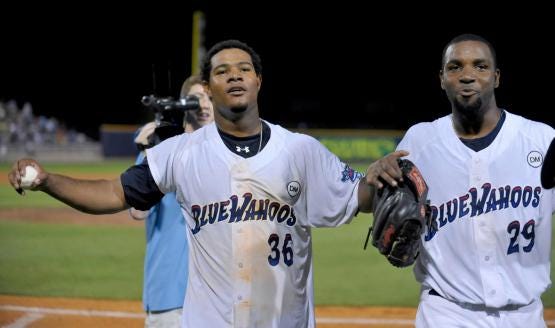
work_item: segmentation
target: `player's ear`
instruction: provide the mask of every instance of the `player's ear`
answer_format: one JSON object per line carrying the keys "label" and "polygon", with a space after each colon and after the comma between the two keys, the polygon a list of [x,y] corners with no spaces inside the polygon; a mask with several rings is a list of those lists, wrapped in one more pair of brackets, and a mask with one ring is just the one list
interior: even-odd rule
{"label": "player's ear", "polygon": [[209,85],[206,81],[203,81],[202,84],[204,90],[207,95],[208,95],[209,99],[212,99],[212,95]]}
{"label": "player's ear", "polygon": [[499,85],[500,81],[500,71],[501,70],[497,69],[495,71],[495,81],[494,86],[496,89]]}
{"label": "player's ear", "polygon": [[443,90],[445,90],[444,83],[443,73],[443,69],[442,68],[439,72],[439,77],[442,91]]}
{"label": "player's ear", "polygon": [[262,77],[261,75],[257,75],[257,89],[259,92],[261,87],[262,81]]}

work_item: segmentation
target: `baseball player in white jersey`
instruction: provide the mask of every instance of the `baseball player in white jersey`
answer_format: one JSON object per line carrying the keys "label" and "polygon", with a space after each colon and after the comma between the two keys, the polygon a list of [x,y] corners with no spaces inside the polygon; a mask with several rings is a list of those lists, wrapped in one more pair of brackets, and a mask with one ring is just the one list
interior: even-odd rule
{"label": "baseball player in white jersey", "polygon": [[[203,78],[215,109],[215,123],[191,133],[173,137],[147,150],[147,161],[129,169],[118,179],[110,181],[85,181],[45,172],[36,161],[27,159],[16,162],[9,176],[11,184],[19,191],[22,171],[26,165],[34,165],[40,173],[32,186],[34,190],[42,190],[78,209],[91,213],[104,213],[118,211],[132,206],[138,209],[146,209],[158,202],[164,193],[175,192],[186,220],[189,249],[189,277],[183,315],[183,327],[313,327],[315,323],[313,309],[311,227],[330,227],[349,222],[358,210],[369,212],[377,176],[366,179],[341,161],[312,137],[291,132],[259,118],[257,97],[261,84],[261,64],[259,56],[241,41],[229,40],[217,44],[208,52],[203,67]],[[393,168],[388,174],[400,174],[399,168]],[[390,156],[402,156],[402,152]]]}
{"label": "baseball player in white jersey", "polygon": [[414,268],[416,279],[423,285],[416,321],[416,327],[545,327],[541,294],[551,285],[550,276],[551,223],[555,200],[553,191],[542,188],[539,175],[543,159],[555,132],[550,126],[517,116],[497,107],[494,92],[499,83],[500,72],[497,68],[494,49],[489,42],[479,36],[465,34],[455,38],[445,47],[440,75],[441,85],[452,105],[452,114],[428,123],[417,124],[408,130],[397,149],[410,152],[407,158],[414,162],[428,183],[433,217],[439,228],[427,230],[421,239],[421,251]]}

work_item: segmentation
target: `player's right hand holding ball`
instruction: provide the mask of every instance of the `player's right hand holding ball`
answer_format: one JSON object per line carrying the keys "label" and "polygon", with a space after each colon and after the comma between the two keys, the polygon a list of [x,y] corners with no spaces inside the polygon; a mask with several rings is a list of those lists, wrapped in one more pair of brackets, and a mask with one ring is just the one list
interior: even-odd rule
{"label": "player's right hand holding ball", "polygon": [[48,173],[44,171],[42,167],[34,159],[21,159],[14,163],[11,170],[8,175],[9,182],[19,194],[24,194],[24,189],[39,190],[46,180],[48,176]]}

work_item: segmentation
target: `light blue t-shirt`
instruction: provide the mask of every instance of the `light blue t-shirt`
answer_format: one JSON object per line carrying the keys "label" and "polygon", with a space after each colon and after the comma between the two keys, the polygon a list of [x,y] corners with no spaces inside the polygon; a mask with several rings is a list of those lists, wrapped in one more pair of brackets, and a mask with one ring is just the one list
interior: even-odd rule
{"label": "light blue t-shirt", "polygon": [[[160,311],[178,308],[183,306],[188,277],[188,250],[185,223],[180,207],[176,200],[175,193],[167,193],[158,204],[152,207],[145,222],[146,238],[146,247],[144,265],[143,304],[145,311]],[[142,152],[137,159],[137,163],[141,163],[145,157]]]}

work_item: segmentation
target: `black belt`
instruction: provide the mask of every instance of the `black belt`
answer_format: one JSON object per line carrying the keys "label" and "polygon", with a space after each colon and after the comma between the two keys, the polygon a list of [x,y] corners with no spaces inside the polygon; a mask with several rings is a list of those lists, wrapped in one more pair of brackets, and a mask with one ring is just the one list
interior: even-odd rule
{"label": "black belt", "polygon": [[[464,308],[477,311],[508,311],[517,310],[522,307],[529,305],[529,304],[522,305],[510,304],[504,306],[499,308],[490,308],[480,304],[473,304],[467,303],[453,302]],[[438,296],[445,299],[445,298],[436,291],[434,289],[430,289],[428,293],[429,295]],[[534,302],[533,300],[530,304]]]}

